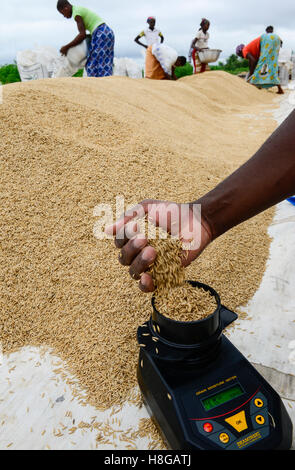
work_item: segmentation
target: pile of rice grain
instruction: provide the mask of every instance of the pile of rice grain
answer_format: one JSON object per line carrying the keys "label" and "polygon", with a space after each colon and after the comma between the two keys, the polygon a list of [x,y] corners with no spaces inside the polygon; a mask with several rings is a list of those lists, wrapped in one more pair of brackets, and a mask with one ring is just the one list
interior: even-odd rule
{"label": "pile of rice grain", "polygon": [[[222,72],[210,72],[175,82],[139,80],[117,77],[96,80],[91,78],[46,80],[3,86],[3,102],[0,107],[0,338],[5,354],[28,345],[48,347],[58,355],[77,378],[90,403],[101,410],[123,403],[137,385],[136,372],[138,353],[136,334],[138,326],[149,319],[151,312],[150,296],[143,295],[129,275],[118,263],[118,254],[111,240],[96,240],[93,235],[94,218],[93,211],[98,204],[107,203],[116,210],[116,195],[124,196],[127,205],[150,197],[182,203],[195,200],[207,192],[255,153],[277,125],[265,112],[273,108],[273,94],[251,87],[238,78]],[[205,250],[201,257],[186,270],[186,276],[212,286],[220,295],[223,303],[233,310],[249,301],[259,287],[268,258],[270,241],[267,231],[273,215],[273,210],[264,213],[229,232]],[[249,111],[257,116],[254,129]]]}
{"label": "pile of rice grain", "polygon": [[187,283],[181,285],[172,289],[161,291],[156,294],[155,305],[158,311],[163,315],[173,320],[183,322],[189,322],[203,320],[214,312],[217,307],[217,303],[214,297],[207,291],[201,288],[196,288]]}

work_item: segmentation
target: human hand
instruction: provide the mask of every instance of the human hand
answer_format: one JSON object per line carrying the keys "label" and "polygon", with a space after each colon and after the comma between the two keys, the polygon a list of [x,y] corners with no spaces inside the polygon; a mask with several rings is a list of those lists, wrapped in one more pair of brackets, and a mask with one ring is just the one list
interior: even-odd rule
{"label": "human hand", "polygon": [[115,236],[115,246],[120,249],[119,262],[124,266],[129,266],[129,272],[132,278],[139,281],[139,287],[143,292],[148,293],[153,292],[155,289],[151,275],[148,272],[151,266],[155,262],[157,255],[156,250],[150,245],[148,240],[140,231],[136,219],[147,217],[149,222],[155,226],[160,227],[167,232],[181,240],[183,245],[182,260],[183,267],[189,266],[202,252],[210,243],[212,239],[211,231],[207,223],[202,219],[198,205],[194,204],[179,204],[167,201],[151,200],[144,200],[136,206],[128,211],[114,224],[106,228],[106,234]]}
{"label": "human hand", "polygon": [[65,56],[67,55],[69,48],[66,46],[64,46],[60,49],[60,53]]}

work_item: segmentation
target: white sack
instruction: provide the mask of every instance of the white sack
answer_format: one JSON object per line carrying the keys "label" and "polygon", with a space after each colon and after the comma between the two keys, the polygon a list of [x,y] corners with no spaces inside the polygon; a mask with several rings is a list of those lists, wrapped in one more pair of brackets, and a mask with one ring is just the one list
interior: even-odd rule
{"label": "white sack", "polygon": [[59,52],[53,48],[47,46],[37,47],[31,50],[18,51],[17,55],[17,65],[22,81],[32,80],[46,78],[50,78],[71,77],[80,69],[85,67],[87,59],[87,41],[85,40],[76,47],[69,49],[67,56],[61,56]]}
{"label": "white sack", "polygon": [[55,67],[53,75],[54,78],[71,77],[81,69],[85,67],[87,60],[88,49],[87,48],[87,41],[85,40],[80,44],[68,50],[67,56],[59,56],[55,63]]}
{"label": "white sack", "polygon": [[127,69],[126,65],[125,58],[114,58],[114,64],[113,75],[116,76],[127,76]]}
{"label": "white sack", "polygon": [[39,80],[49,78],[49,76],[47,68],[41,64],[35,64],[37,65],[27,66],[18,66],[18,69],[22,83],[23,82],[35,80]]}
{"label": "white sack", "polygon": [[173,49],[163,44],[154,44],[152,48],[152,53],[160,63],[162,68],[167,74],[171,75],[172,71],[172,67],[175,63],[178,57],[178,53]]}
{"label": "white sack", "polygon": [[59,57],[55,64],[55,68],[52,75],[52,78],[56,78],[71,77],[76,73],[78,72],[79,68],[80,67],[74,66],[72,65],[67,58],[68,57],[62,56],[64,57]]}
{"label": "white sack", "polygon": [[80,44],[72,48],[70,48],[66,56],[68,60],[73,67],[78,67],[78,70],[85,67],[87,60],[88,49],[87,48],[87,41],[85,40]]}
{"label": "white sack", "polygon": [[140,65],[135,61],[132,59],[125,57],[127,58],[114,58],[114,68],[113,75],[116,76],[126,76],[130,78],[137,79],[141,79],[142,77],[142,69]]}
{"label": "white sack", "polygon": [[32,71],[36,71],[38,68],[37,78],[29,78],[32,79],[38,79],[51,77],[55,68],[55,63],[59,56],[59,55],[55,49],[48,46],[44,46],[42,47],[36,47],[32,50],[19,51],[16,58],[17,64],[22,80],[26,81],[31,72]]}
{"label": "white sack", "polygon": [[126,58],[125,61],[127,76],[134,79],[141,79],[142,77],[142,67],[133,60],[128,58]]}
{"label": "white sack", "polygon": [[285,48],[281,48],[279,54],[279,60],[278,58],[279,63],[284,63],[291,62],[292,53],[292,49]]}

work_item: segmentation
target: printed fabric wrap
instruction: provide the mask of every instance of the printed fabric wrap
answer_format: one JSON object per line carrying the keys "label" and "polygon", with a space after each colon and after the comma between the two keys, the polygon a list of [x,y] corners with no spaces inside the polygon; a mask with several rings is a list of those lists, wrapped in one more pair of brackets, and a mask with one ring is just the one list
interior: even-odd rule
{"label": "printed fabric wrap", "polygon": [[249,79],[249,83],[250,83],[261,88],[268,88],[280,85],[279,75],[279,71],[278,60],[281,44],[281,40],[278,35],[274,34],[265,34],[261,36],[261,42],[260,46],[261,50],[259,59],[255,70],[253,74]]}
{"label": "printed fabric wrap", "polygon": [[111,28],[105,24],[102,24],[93,32],[90,43],[88,57],[86,65],[87,77],[105,77],[113,75],[114,53],[115,37],[113,32]]}

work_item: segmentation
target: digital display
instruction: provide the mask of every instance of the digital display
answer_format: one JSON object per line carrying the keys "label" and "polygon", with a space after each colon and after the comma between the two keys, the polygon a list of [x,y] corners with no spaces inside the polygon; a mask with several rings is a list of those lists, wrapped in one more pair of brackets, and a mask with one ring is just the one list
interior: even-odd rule
{"label": "digital display", "polygon": [[202,400],[201,400],[204,407],[206,411],[209,411],[218,406],[228,402],[242,395],[244,392],[242,388],[239,384],[237,384],[232,387],[221,391]]}

